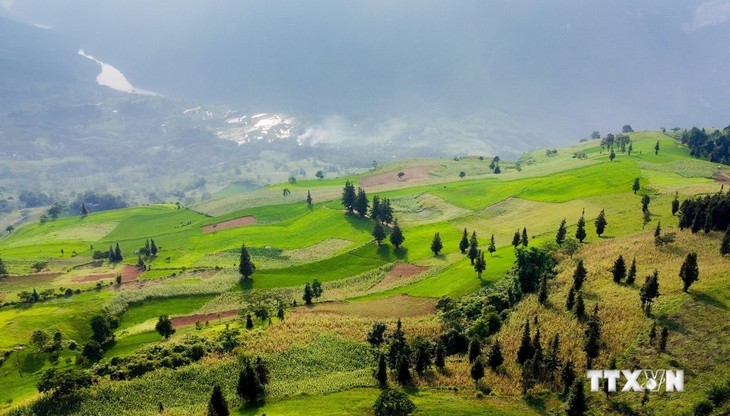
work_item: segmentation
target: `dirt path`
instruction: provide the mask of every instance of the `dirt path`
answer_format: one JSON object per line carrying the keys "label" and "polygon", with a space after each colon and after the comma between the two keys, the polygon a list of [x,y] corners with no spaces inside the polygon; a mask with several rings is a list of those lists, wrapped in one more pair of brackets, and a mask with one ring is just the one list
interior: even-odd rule
{"label": "dirt path", "polygon": [[212,321],[216,320],[220,317],[221,319],[236,316],[239,310],[230,310],[217,313],[199,314],[194,315],[173,317],[171,320],[174,327],[190,325],[194,324],[199,321],[204,324],[207,321]]}
{"label": "dirt path", "polygon": [[247,216],[234,219],[211,225],[207,225],[202,228],[204,233],[211,233],[219,230],[223,230],[227,229],[251,225],[256,223],[256,218],[252,216]]}
{"label": "dirt path", "polygon": [[405,175],[401,178],[397,177],[399,172],[389,172],[368,177],[358,181],[359,185],[364,188],[368,188],[390,186],[404,186],[428,182],[428,173],[433,167],[413,167],[402,170]]}
{"label": "dirt path", "polygon": [[389,271],[381,281],[371,288],[372,291],[376,291],[381,288],[389,287],[393,283],[401,279],[417,275],[422,273],[429,269],[428,267],[422,266],[418,266],[408,263],[399,263]]}

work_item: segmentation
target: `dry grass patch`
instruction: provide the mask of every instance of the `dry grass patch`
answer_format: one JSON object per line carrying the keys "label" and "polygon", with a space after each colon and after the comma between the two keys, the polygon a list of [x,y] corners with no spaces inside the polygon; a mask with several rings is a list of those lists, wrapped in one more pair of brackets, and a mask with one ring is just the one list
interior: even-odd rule
{"label": "dry grass patch", "polygon": [[392,287],[397,286],[402,280],[412,276],[416,276],[428,270],[428,267],[415,265],[408,263],[398,263],[384,276],[382,280],[372,287],[369,291],[374,292],[380,291]]}
{"label": "dry grass patch", "polygon": [[342,239],[330,238],[308,247],[292,250],[285,250],[281,255],[287,257],[292,261],[298,263],[310,262],[327,258],[336,254],[353,244],[352,241]]}
{"label": "dry grass patch", "polygon": [[[372,176],[359,180],[358,184],[365,189],[372,188],[393,188],[409,186],[416,184],[420,184],[428,182],[429,178],[428,172],[433,168],[429,166],[422,166],[418,167],[412,167],[406,168],[400,171],[394,171],[384,173]],[[397,176],[399,172],[406,174],[401,177]]]}
{"label": "dry grass patch", "polygon": [[300,308],[299,310],[304,313],[319,314],[331,314],[381,319],[404,317],[415,317],[431,315],[435,314],[435,307],[437,300],[433,298],[427,298],[413,297],[405,295],[396,295],[396,296],[369,301],[351,302],[327,302],[314,304],[313,306]]}
{"label": "dry grass patch", "polygon": [[252,225],[256,223],[256,218],[252,216],[246,216],[238,218],[202,227],[203,233],[211,233],[216,231],[239,227],[245,226]]}

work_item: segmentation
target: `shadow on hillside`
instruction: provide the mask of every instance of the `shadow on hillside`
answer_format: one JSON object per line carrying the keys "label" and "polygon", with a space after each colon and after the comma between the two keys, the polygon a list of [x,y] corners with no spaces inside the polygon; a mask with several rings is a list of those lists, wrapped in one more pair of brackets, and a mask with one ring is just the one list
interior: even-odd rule
{"label": "shadow on hillside", "polygon": [[239,281],[239,285],[243,292],[244,291],[250,291],[254,286],[254,279],[250,278],[248,279],[240,279]]}
{"label": "shadow on hillside", "polygon": [[708,294],[701,292],[693,292],[690,288],[689,294],[694,300],[705,303],[711,306],[724,310],[728,310],[728,306],[723,302]]}

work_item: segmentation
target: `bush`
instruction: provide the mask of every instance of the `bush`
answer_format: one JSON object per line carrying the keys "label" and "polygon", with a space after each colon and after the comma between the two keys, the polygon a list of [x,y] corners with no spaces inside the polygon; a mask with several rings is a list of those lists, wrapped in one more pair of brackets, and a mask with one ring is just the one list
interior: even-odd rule
{"label": "bush", "polygon": [[375,416],[407,416],[415,411],[416,407],[407,395],[396,390],[386,389],[380,394],[373,407]]}
{"label": "bush", "polygon": [[712,387],[708,393],[708,399],[716,406],[718,406],[730,398],[730,380],[728,380],[723,384],[719,384]]}
{"label": "bush", "polygon": [[694,410],[694,415],[697,416],[709,416],[712,412],[714,408],[713,404],[709,401],[710,400],[705,399],[695,405]]}

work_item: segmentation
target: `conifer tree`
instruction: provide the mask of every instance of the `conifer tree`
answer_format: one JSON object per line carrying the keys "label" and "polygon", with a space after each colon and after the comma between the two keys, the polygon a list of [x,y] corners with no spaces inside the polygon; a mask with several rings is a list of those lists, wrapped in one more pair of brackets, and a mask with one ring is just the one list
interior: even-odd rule
{"label": "conifer tree", "polygon": [[679,275],[683,282],[683,288],[684,292],[687,292],[689,288],[694,282],[698,280],[699,276],[699,271],[696,252],[692,252],[687,254],[687,256],[681,267]]}
{"label": "conifer tree", "polygon": [[622,255],[621,254],[615,262],[611,270],[613,277],[614,282],[619,283],[626,277],[626,264]]}
{"label": "conifer tree", "polygon": [[594,309],[594,312],[588,320],[584,334],[584,350],[586,354],[588,368],[591,368],[591,364],[594,359],[598,357],[600,350],[601,328],[601,323],[598,314],[598,306],[596,305]]}
{"label": "conifer tree", "polygon": [[483,271],[486,269],[486,262],[484,257],[484,253],[480,250],[478,252],[477,258],[474,264],[474,268],[477,273],[479,279],[481,279]]}
{"label": "conifer tree", "polygon": [[608,225],[607,221],[605,217],[605,211],[601,210],[598,216],[595,221],[596,234],[600,237],[604,232],[607,225]]}
{"label": "conifer tree", "polygon": [[381,214],[381,209],[380,198],[377,194],[373,198],[372,202],[370,218],[375,221],[377,222],[380,218]]}
{"label": "conifer tree", "polygon": [[305,285],[302,299],[305,301],[306,305],[310,305],[312,304],[312,300],[314,297],[314,293],[310,283],[307,282]]}
{"label": "conifer tree", "polygon": [[477,236],[475,231],[473,231],[471,237],[469,241],[469,245],[467,255],[470,261],[473,266],[479,255]]}
{"label": "conifer tree", "polygon": [[658,272],[656,269],[653,274],[654,275],[647,276],[643,285],[640,290],[640,298],[642,303],[642,307],[644,310],[647,316],[651,316],[651,307],[654,300],[656,298],[660,295],[659,290],[658,276]]}
{"label": "conifer tree", "polygon": [[642,211],[644,212],[648,211],[648,207],[651,201],[651,199],[648,194],[646,194],[642,196],[641,205],[642,203]]}
{"label": "conifer tree", "polygon": [[630,141],[628,146],[627,153],[630,156],[633,151],[633,143],[631,142]]}
{"label": "conifer tree", "polygon": [[548,298],[548,289],[547,278],[548,277],[544,276],[541,279],[540,286],[538,292],[538,300],[541,304],[546,305]]}
{"label": "conifer tree", "polygon": [[470,363],[473,363],[481,354],[481,343],[478,338],[478,337],[474,336],[471,340],[469,344],[468,353],[468,358]]}
{"label": "conifer tree", "polygon": [[573,275],[573,282],[574,280],[573,286],[576,291],[580,291],[585,280],[587,275],[587,271],[584,265],[583,260],[579,260]]}
{"label": "conifer tree", "polygon": [[463,232],[462,237],[459,244],[459,249],[462,254],[466,254],[466,251],[469,246],[468,233],[466,228],[464,228]]}
{"label": "conifer tree", "polygon": [[405,241],[405,237],[404,237],[401,229],[396,219],[393,224],[393,228],[389,238],[391,243],[393,244],[396,249],[400,248],[404,241]]}
{"label": "conifer tree", "polygon": [[369,206],[369,201],[367,197],[366,193],[362,188],[358,187],[355,203],[355,208],[360,216],[360,217],[364,217],[367,215]]}
{"label": "conifer tree", "polygon": [[672,201],[671,205],[672,215],[674,216],[679,210],[680,204],[678,198],[678,191],[677,191],[673,200]]}
{"label": "conifer tree", "polygon": [[412,379],[412,376],[410,370],[410,363],[408,357],[402,354],[397,361],[397,369],[396,373],[397,377],[397,381],[402,385],[406,385],[410,383]]}
{"label": "conifer tree", "polygon": [[574,310],[574,314],[579,320],[583,320],[585,316],[585,306],[582,295],[579,291],[576,298],[576,300]]}
{"label": "conifer tree", "polygon": [[612,146],[610,150],[609,158],[611,162],[615,159],[616,155]]}
{"label": "conifer tree", "polygon": [[253,316],[249,313],[246,318],[246,329],[249,330],[253,329],[254,327],[254,323],[252,317]]}
{"label": "conifer tree", "polygon": [[431,251],[435,254],[433,255],[438,255],[442,249],[444,247],[443,246],[439,233],[435,233],[435,234],[431,244]]}
{"label": "conifer tree", "polygon": [[562,368],[560,377],[563,385],[564,386],[563,393],[567,394],[576,377],[576,375],[573,360],[569,359]]}
{"label": "conifer tree", "polygon": [[558,245],[562,245],[565,241],[566,236],[567,232],[566,225],[566,220],[565,217],[562,221],[556,234],[556,242]]}
{"label": "conifer tree", "polygon": [[385,356],[382,352],[379,354],[378,365],[377,369],[374,375],[380,386],[387,386],[387,368],[386,363]]}
{"label": "conifer tree", "polygon": [[553,383],[555,374],[559,367],[560,367],[561,361],[559,357],[559,333],[556,332],[550,344],[550,348],[547,356],[545,360],[545,368],[547,380]]}
{"label": "conifer tree", "polygon": [[114,252],[114,261],[116,262],[120,262],[124,259],[123,258],[122,252],[120,248],[119,243],[116,243],[116,246]]}
{"label": "conifer tree", "polygon": [[568,311],[572,311],[575,305],[575,291],[574,287],[571,287],[568,294],[566,301],[566,308]]}
{"label": "conifer tree", "polygon": [[220,386],[215,385],[210,398],[208,407],[207,412],[207,416],[229,416],[229,411],[227,402],[221,390]]}
{"label": "conifer tree", "polygon": [[384,240],[386,236],[382,225],[380,221],[378,219],[375,223],[373,230],[371,234],[374,238],[375,239],[378,246],[382,245],[382,240]]}
{"label": "conifer tree", "polygon": [[107,257],[108,258],[110,262],[115,262],[115,254],[114,250],[110,244],[109,249],[109,251]]}
{"label": "conifer tree", "polygon": [[570,388],[567,403],[567,416],[582,416],[586,414],[587,408],[587,401],[585,396],[583,380],[580,378],[576,378]]}
{"label": "conifer tree", "polygon": [[637,192],[640,188],[640,178],[635,178],[634,183],[633,181],[632,189],[635,195]]}
{"label": "conifer tree", "polygon": [[243,279],[247,279],[252,276],[255,270],[255,266],[251,259],[251,257],[247,249],[244,244],[242,244],[240,256],[239,267],[239,272]]}
{"label": "conifer tree", "polygon": [[357,196],[354,186],[349,180],[347,180],[344,187],[342,197],[342,204],[346,209],[351,214],[355,208],[355,204]]}
{"label": "conifer tree", "polygon": [[81,210],[81,214],[82,216],[86,216],[90,213],[89,212],[84,202],[82,200]]}
{"label": "conifer tree", "polygon": [[470,370],[470,374],[476,385],[478,386],[480,380],[484,377],[485,373],[484,367],[481,358],[477,358],[473,363]]}
{"label": "conifer tree", "polygon": [[659,139],[658,141],[657,139],[657,141],[654,148],[655,150],[655,155],[658,155],[658,153],[660,149]]}
{"label": "conifer tree", "polygon": [[314,297],[317,298],[321,297],[323,290],[321,282],[317,279],[314,279],[312,283],[312,292]]}
{"label": "conifer tree", "polygon": [[725,234],[721,243],[720,250],[721,255],[726,256],[730,253],[730,227],[728,227],[728,228],[725,232]]}
{"label": "conifer tree", "polygon": [[626,279],[626,283],[629,285],[633,285],[635,281],[637,272],[636,259],[634,256]]}
{"label": "conifer tree", "polygon": [[151,255],[156,257],[159,250],[159,249],[154,240],[155,239],[151,239],[150,246],[150,251]]}
{"label": "conifer tree", "polygon": [[669,332],[667,327],[665,325],[662,329],[660,336],[659,343],[659,350],[663,353],[666,349],[667,342],[668,340],[668,336]]}
{"label": "conifer tree", "polygon": [[381,202],[380,217],[383,223],[389,224],[393,222],[394,219],[393,214],[393,210],[391,206],[390,199],[385,197]]}
{"label": "conifer tree", "polygon": [[491,257],[495,251],[496,253],[496,246],[494,236],[494,234],[491,235],[490,243],[487,250],[489,251],[490,255]]}
{"label": "conifer tree", "polygon": [[517,230],[513,236],[512,245],[516,248],[519,246],[521,238],[520,235],[519,230]]}
{"label": "conifer tree", "polygon": [[529,319],[527,319],[524,327],[523,334],[521,340],[520,346],[517,353],[517,362],[520,364],[524,364],[528,359],[532,358],[534,352],[530,337],[530,328]]}
{"label": "conifer tree", "polygon": [[575,237],[582,243],[585,238],[586,238],[587,234],[585,228],[586,223],[585,220],[584,216],[581,216],[579,220],[578,220],[576,232]]}
{"label": "conifer tree", "polygon": [[523,230],[521,236],[520,243],[521,243],[523,247],[527,247],[529,242],[528,241],[528,236],[526,228],[523,228]]}
{"label": "conifer tree", "polygon": [[503,364],[504,360],[501,350],[501,345],[499,341],[500,340],[496,340],[492,345],[488,354],[487,365],[495,372],[499,366]]}
{"label": "conifer tree", "polygon": [[313,199],[311,195],[311,193],[308,189],[307,194],[307,196],[306,201],[308,206],[311,207],[313,204]]}

